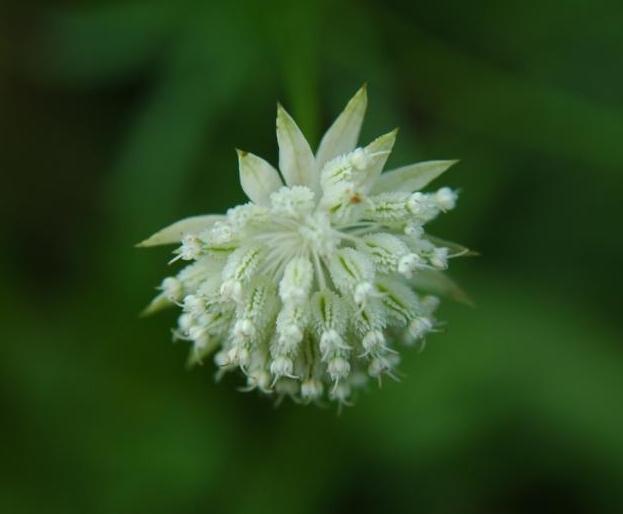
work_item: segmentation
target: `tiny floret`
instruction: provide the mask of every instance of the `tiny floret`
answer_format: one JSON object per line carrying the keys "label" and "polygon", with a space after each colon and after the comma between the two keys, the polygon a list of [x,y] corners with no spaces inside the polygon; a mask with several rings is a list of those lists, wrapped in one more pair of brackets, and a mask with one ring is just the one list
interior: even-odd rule
{"label": "tiny floret", "polygon": [[315,155],[291,116],[279,105],[277,116],[277,136],[279,147],[279,169],[252,153],[238,150],[240,183],[250,202],[229,209],[224,215],[197,216],[177,222],[144,241],[141,246],[177,243],[171,262],[186,263],[178,273],[162,280],[156,297],[144,312],[148,314],[168,305],[182,308],[172,337],[191,343],[189,362],[196,365],[211,357],[219,375],[236,369],[246,377],[244,389],[278,397],[287,396],[304,404],[330,401],[350,405],[356,392],[369,382],[397,376],[400,346],[418,345],[421,349],[426,338],[438,329],[435,313],[440,299],[427,293],[448,292],[458,297],[449,278],[443,274],[451,258],[466,253],[458,244],[443,242],[429,234],[425,224],[456,207],[458,192],[445,186],[435,191],[422,190],[456,161],[429,161],[382,172],[397,137],[394,130],[362,146],[356,145],[367,104],[366,87],[359,90],[324,136]]}
{"label": "tiny floret", "polygon": [[161,285],[161,289],[168,300],[172,302],[179,300],[183,292],[183,287],[181,282],[177,279],[173,277],[168,277],[163,280]]}
{"label": "tiny floret", "polygon": [[449,210],[454,209],[457,199],[457,194],[448,187],[444,187],[435,192],[435,201],[438,207],[444,212]]}

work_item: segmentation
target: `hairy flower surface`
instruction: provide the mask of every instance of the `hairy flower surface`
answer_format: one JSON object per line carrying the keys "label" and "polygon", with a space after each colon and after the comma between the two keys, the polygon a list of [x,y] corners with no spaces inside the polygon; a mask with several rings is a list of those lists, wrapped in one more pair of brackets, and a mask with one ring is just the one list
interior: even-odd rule
{"label": "hairy flower surface", "polygon": [[434,315],[439,299],[427,293],[461,295],[444,273],[449,258],[467,253],[465,248],[430,236],[424,229],[425,224],[456,206],[457,193],[447,187],[429,193],[419,191],[456,161],[428,161],[381,173],[394,144],[397,130],[379,137],[366,146],[356,147],[367,103],[365,86],[356,93],[322,139],[315,156],[291,116],[278,105],[277,128],[280,173],[261,157],[238,150],[240,183],[251,202],[232,208],[224,215],[207,215],[184,219],[156,233],[139,246],[179,243],[174,259],[190,263],[175,276],[164,278],[158,295],[145,311],[149,313],[171,304],[183,308],[173,337],[192,342],[190,363],[198,363],[213,353],[219,373],[239,369],[245,374],[248,388],[307,402],[328,399],[347,404],[355,391],[372,378],[379,381],[384,374],[394,378],[399,356],[396,346],[419,344],[436,326]]}

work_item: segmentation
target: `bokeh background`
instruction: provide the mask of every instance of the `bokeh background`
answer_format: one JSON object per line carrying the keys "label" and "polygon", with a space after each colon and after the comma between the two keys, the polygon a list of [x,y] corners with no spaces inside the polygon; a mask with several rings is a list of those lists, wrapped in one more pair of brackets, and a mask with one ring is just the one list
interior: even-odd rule
{"label": "bokeh background", "polygon": [[[389,512],[448,513],[623,513],[623,234],[623,5],[620,0],[494,1],[192,1],[5,2],[0,9],[0,229],[1,414],[0,509],[3,513],[286,513]],[[475,308],[446,302],[441,310],[446,332],[430,338],[425,352],[404,352],[403,380],[373,387],[345,412],[284,404],[276,410],[267,398],[237,392],[235,377],[215,385],[212,365],[186,372],[184,344],[169,342],[175,312],[144,320],[137,316],[165,272],[170,249],[137,250],[132,245],[171,221],[193,214],[221,211],[244,199],[237,181],[235,146],[275,159],[274,102],[281,99],[313,143],[362,82],[368,82],[370,104],[363,140],[400,125],[401,132],[389,166],[425,159],[461,158],[440,182],[462,189],[459,209],[436,222],[435,233],[477,249],[482,256],[453,262],[451,273],[475,299]]]}

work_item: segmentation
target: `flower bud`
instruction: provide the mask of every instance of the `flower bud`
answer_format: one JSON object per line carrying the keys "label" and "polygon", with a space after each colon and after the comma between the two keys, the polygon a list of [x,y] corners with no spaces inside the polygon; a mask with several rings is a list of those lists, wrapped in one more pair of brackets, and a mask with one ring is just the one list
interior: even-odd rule
{"label": "flower bud", "polygon": [[368,369],[368,373],[371,377],[378,378],[384,373],[390,370],[391,366],[389,362],[386,358],[382,357],[374,357],[370,362]]}
{"label": "flower bud", "polygon": [[324,388],[321,381],[313,378],[310,378],[303,381],[301,385],[301,396],[303,400],[308,401],[312,401],[320,399],[323,393]]}
{"label": "flower bud", "polygon": [[269,391],[271,384],[271,379],[270,375],[266,370],[262,369],[255,369],[250,371],[247,375],[247,386],[250,388],[258,388],[263,391]]}
{"label": "flower bud", "polygon": [[420,224],[413,223],[409,223],[405,226],[404,231],[405,235],[407,235],[412,237],[418,239],[422,237],[424,233],[424,229],[423,228]]}
{"label": "flower bud", "polygon": [[440,210],[445,211],[451,210],[455,208],[458,195],[448,187],[443,187],[437,191],[434,195],[434,199],[436,203]]}
{"label": "flower bud", "polygon": [[188,295],[184,298],[184,311],[190,314],[194,317],[199,317],[205,310],[205,302],[200,298],[192,294]]}
{"label": "flower bud", "polygon": [[414,253],[410,253],[401,258],[398,264],[397,271],[405,277],[410,278],[415,270],[424,268],[424,260]]}
{"label": "flower bud", "polygon": [[330,391],[330,398],[335,401],[337,401],[342,404],[347,404],[351,394],[351,386],[346,382],[340,382]]}
{"label": "flower bud", "polygon": [[349,362],[345,359],[341,357],[337,357],[330,360],[328,364],[327,370],[332,380],[337,381],[344,378],[349,374],[351,366]]}
{"label": "flower bud", "polygon": [[176,302],[179,301],[182,295],[183,291],[182,283],[177,279],[173,277],[166,277],[162,282],[160,288],[167,299],[172,302]]}
{"label": "flower bud", "polygon": [[178,250],[179,257],[183,260],[196,260],[200,255],[202,250],[200,240],[196,235],[192,234],[188,234],[183,237],[181,246]]}
{"label": "flower bud", "polygon": [[270,365],[270,370],[273,375],[277,378],[284,376],[291,377],[293,374],[294,365],[292,359],[285,357],[278,357],[272,361]]}
{"label": "flower bud", "polygon": [[416,341],[422,338],[433,329],[433,323],[431,319],[423,316],[418,316],[411,321],[408,327],[408,335],[412,341]]}
{"label": "flower bud", "polygon": [[409,198],[407,202],[407,207],[411,214],[421,221],[426,222],[432,220],[438,213],[438,209],[435,204],[428,195],[420,192],[414,192]]}
{"label": "flower bud", "polygon": [[375,353],[380,351],[385,348],[385,338],[383,334],[380,330],[374,330],[368,332],[364,337],[362,341],[362,345],[365,351],[365,354]]}
{"label": "flower bud", "polygon": [[322,333],[319,344],[319,348],[322,355],[323,355],[323,359],[327,356],[337,352],[342,349],[348,349],[344,342],[342,338],[337,331],[332,329]]}

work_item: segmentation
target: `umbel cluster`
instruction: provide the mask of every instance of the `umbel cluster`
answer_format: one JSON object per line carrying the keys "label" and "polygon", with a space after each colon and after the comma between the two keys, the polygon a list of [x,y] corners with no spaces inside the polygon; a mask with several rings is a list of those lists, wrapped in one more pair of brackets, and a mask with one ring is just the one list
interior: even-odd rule
{"label": "umbel cluster", "polygon": [[457,192],[445,187],[429,193],[420,191],[456,161],[427,161],[381,173],[396,139],[396,130],[381,136],[365,146],[356,146],[367,103],[365,86],[356,93],[322,139],[315,155],[292,117],[279,105],[277,112],[277,137],[279,148],[279,171],[261,157],[238,150],[240,183],[250,202],[229,209],[224,215],[209,214],[181,220],[140,243],[140,247],[178,243],[173,260],[188,263],[176,275],[163,279],[159,293],[146,310],[148,314],[168,305],[182,308],[173,338],[191,342],[190,363],[201,363],[211,355],[220,375],[228,371],[240,370],[246,378],[247,389],[309,403],[326,399],[348,404],[354,393],[371,379],[380,381],[384,374],[395,378],[399,347],[419,344],[436,326],[434,312],[440,300],[431,294],[447,292],[454,286],[444,274],[449,258],[467,253],[466,249],[427,234],[425,224],[456,206]]}

